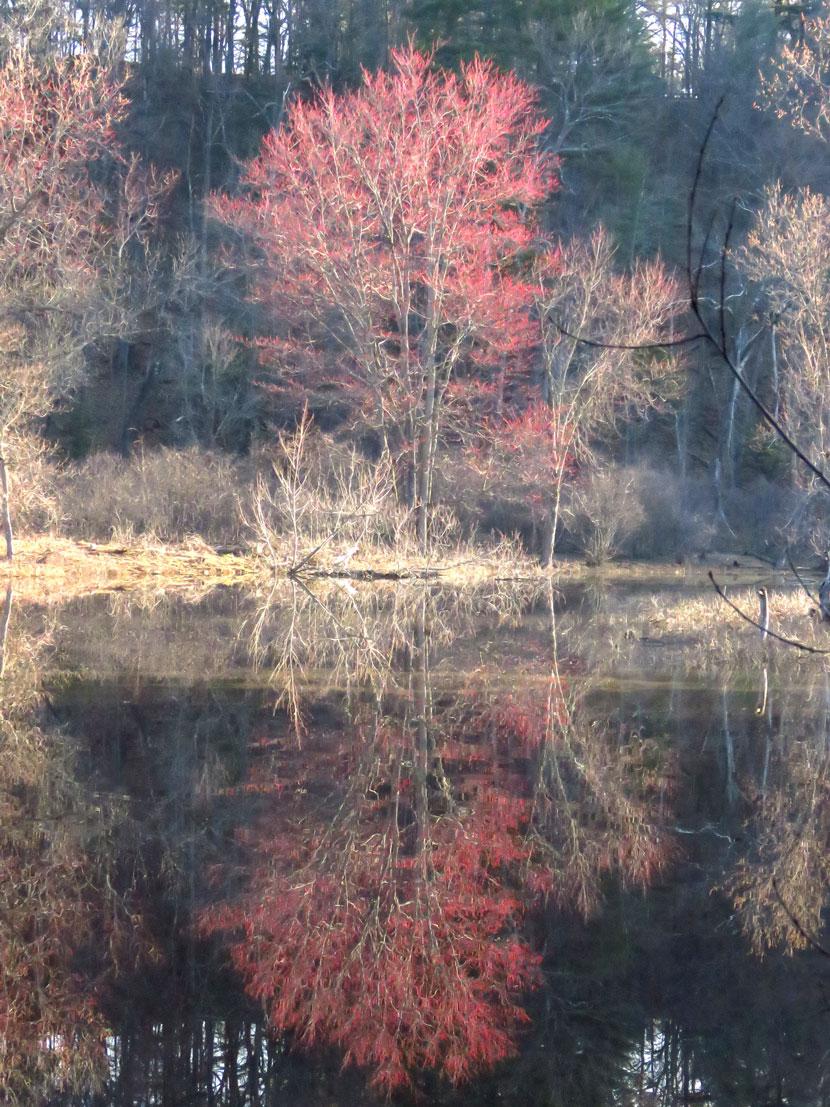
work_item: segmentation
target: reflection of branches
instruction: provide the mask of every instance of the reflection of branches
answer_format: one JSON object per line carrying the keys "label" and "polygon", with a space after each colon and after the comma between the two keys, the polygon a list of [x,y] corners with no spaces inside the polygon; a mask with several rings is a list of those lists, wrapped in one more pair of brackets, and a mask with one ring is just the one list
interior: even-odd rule
{"label": "reflection of branches", "polygon": [[758,952],[781,945],[791,948],[811,948],[827,953],[818,936],[821,932],[830,881],[830,759],[821,733],[816,742],[807,740],[796,743],[782,756],[779,783],[756,797],[751,828],[755,833],[752,854],[741,863],[728,886],[739,909],[743,924]]}
{"label": "reflection of branches", "polygon": [[[9,589],[4,618],[4,667],[0,713],[0,1042],[0,1080],[5,1104],[30,1104],[59,1090],[93,1086],[102,1073],[104,1024],[91,989],[82,985],[73,962],[80,947],[93,939],[93,914],[90,877],[75,829],[83,803],[71,774],[65,741],[43,722],[38,663],[46,639],[20,634],[7,638],[12,599]],[[68,809],[74,813],[71,821],[65,818]]]}
{"label": "reflection of branches", "polygon": [[336,584],[324,589],[310,587],[298,579],[273,589],[253,621],[250,637],[252,654],[258,666],[271,668],[270,680],[277,693],[276,707],[286,709],[298,735],[307,731],[307,700],[321,691],[320,682],[323,677],[328,687],[351,690],[371,689],[376,700],[395,684],[395,660],[411,651],[413,614],[426,596],[431,640],[447,644],[463,634],[473,632],[480,614],[504,620],[515,618],[530,602],[541,584],[535,580],[523,587],[513,582],[502,584],[498,581],[467,590],[434,590],[424,587],[373,588],[359,594],[350,586]]}
{"label": "reflection of branches", "polygon": [[515,933],[523,907],[505,879],[504,867],[517,855],[512,826],[496,809],[455,805],[432,726],[433,710],[426,675],[427,654],[422,606],[411,668],[413,710],[407,724],[386,724],[376,714],[373,726],[334,748],[310,743],[294,758],[305,782],[302,798],[286,816],[284,801],[258,836],[259,859],[246,897],[206,916],[205,929],[241,929],[243,935],[232,947],[233,958],[253,994],[264,1000],[275,1025],[294,1030],[304,1044],[325,1041],[342,1046],[347,1060],[372,1068],[374,1084],[389,1089],[408,1082],[412,1070],[435,1066],[454,1082],[514,1052],[514,1034],[526,1017],[516,997],[535,981],[537,959]]}
{"label": "reflection of branches", "polygon": [[[388,1090],[409,1082],[414,1071],[432,1067],[455,1083],[515,1051],[516,1035],[526,1020],[521,994],[538,981],[538,958],[522,928],[528,911],[544,897],[586,913],[598,905],[601,876],[611,870],[643,884],[662,862],[666,846],[644,810],[653,771],[643,744],[618,747],[580,711],[577,694],[559,673],[554,634],[552,666],[541,693],[532,678],[507,692],[494,688],[483,670],[464,683],[447,677],[436,690],[436,652],[464,631],[475,632],[481,607],[497,603],[493,594],[461,599],[422,589],[373,592],[361,608],[354,595],[295,593],[293,610],[275,606],[260,626],[260,647],[277,660],[281,684],[309,696],[311,673],[324,664],[336,672],[350,726],[308,727],[302,744],[277,745],[264,775],[241,786],[272,795],[255,830],[244,832],[255,853],[243,891],[202,915],[203,932],[231,932],[230,955],[253,997],[262,1000],[275,1026],[293,1031],[301,1044],[335,1043],[352,1063],[370,1068],[374,1084]],[[296,654],[303,666],[292,673]]]}
{"label": "reflection of branches", "polygon": [[556,618],[551,595],[551,667],[544,694],[531,686],[490,705],[480,718],[497,738],[518,740],[531,761],[531,797],[525,834],[532,862],[527,874],[537,888],[560,906],[575,909],[588,917],[599,904],[603,874],[615,872],[625,880],[645,886],[665,863],[669,853],[668,844],[651,815],[647,801],[653,784],[660,779],[658,757],[648,744],[632,735],[628,742],[614,741],[606,728],[589,717],[585,708],[587,681],[562,677],[558,656]]}

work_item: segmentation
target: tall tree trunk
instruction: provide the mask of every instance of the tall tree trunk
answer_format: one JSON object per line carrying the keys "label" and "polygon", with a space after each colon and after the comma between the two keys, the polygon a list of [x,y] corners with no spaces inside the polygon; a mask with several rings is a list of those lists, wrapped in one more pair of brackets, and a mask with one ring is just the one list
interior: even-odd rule
{"label": "tall tree trunk", "polygon": [[415,476],[416,496],[415,500],[417,537],[422,554],[427,552],[429,539],[428,512],[429,483],[428,476],[429,456],[428,427],[421,431],[417,454],[417,470]]}
{"label": "tall tree trunk", "polygon": [[5,456],[0,447],[0,493],[2,493],[2,521],[6,552],[6,560],[10,562],[13,560],[14,550],[13,532],[10,508],[10,483]]}
{"label": "tall tree trunk", "polygon": [[437,429],[435,417],[436,407],[437,374],[434,363],[430,369],[424,408],[422,426],[420,430],[417,459],[416,492],[417,532],[421,552],[425,554],[428,550],[429,538],[428,518],[432,495],[432,472],[435,456],[435,440]]}
{"label": "tall tree trunk", "polygon": [[0,625],[0,678],[4,675],[6,663],[6,648],[13,601],[13,589],[10,582],[7,587]]}
{"label": "tall tree trunk", "polygon": [[233,74],[235,65],[235,40],[236,18],[236,0],[229,0],[227,10],[225,52],[226,52],[225,65],[225,73],[229,76]]}

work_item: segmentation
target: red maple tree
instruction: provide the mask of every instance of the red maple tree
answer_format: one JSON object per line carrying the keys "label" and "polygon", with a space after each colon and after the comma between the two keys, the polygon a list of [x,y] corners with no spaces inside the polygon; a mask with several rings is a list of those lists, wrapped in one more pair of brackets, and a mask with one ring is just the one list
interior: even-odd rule
{"label": "red maple tree", "polygon": [[409,460],[410,497],[417,510],[419,537],[426,544],[436,453],[447,413],[446,397],[455,378],[477,383],[495,377],[528,347],[532,330],[530,273],[539,245],[534,208],[554,187],[553,163],[539,150],[538,137],[545,124],[536,114],[533,91],[514,76],[499,74],[490,63],[475,58],[457,74],[432,70],[432,57],[410,47],[392,52],[393,72],[365,73],[361,89],[341,96],[325,89],[313,102],[296,101],[284,128],[265,137],[260,155],[248,167],[241,197],[214,199],[215,213],[254,243],[261,262],[255,281],[256,294],[282,322],[282,331],[265,352],[285,380],[293,375],[305,390],[312,381],[345,384],[353,401],[394,452]]}

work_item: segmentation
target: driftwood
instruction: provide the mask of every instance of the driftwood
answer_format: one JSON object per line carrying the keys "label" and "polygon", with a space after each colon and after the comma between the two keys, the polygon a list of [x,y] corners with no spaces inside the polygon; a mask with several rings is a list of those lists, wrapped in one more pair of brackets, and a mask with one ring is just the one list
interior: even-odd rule
{"label": "driftwood", "polygon": [[301,569],[292,569],[287,574],[290,578],[319,579],[335,579],[357,581],[371,581],[419,579],[438,579],[446,569],[438,568],[424,568],[393,570],[354,569],[334,568],[329,569],[305,567]]}
{"label": "driftwood", "polygon": [[131,552],[130,546],[116,546],[105,544],[101,544],[90,542],[79,541],[77,544],[79,548],[89,553],[96,555],[125,555]]}
{"label": "driftwood", "polygon": [[214,553],[220,556],[229,556],[242,557],[251,552],[251,547],[240,544],[222,545],[214,547]]}

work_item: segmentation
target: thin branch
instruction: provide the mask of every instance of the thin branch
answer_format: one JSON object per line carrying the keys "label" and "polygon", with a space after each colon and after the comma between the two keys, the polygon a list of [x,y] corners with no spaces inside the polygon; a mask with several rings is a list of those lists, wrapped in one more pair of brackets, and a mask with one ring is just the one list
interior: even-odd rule
{"label": "thin branch", "polygon": [[[726,595],[722,588],[715,579],[713,572],[709,569],[708,576],[718,596],[746,622],[759,630],[764,631],[764,626],[748,615],[731,600]],[[799,641],[785,637],[767,629],[765,634],[784,644],[812,654],[826,655],[830,654],[830,650],[813,647]]]}
{"label": "thin branch", "polygon": [[[696,203],[702,175],[705,156],[725,99],[725,93],[717,102],[702,142],[698,156],[693,182],[690,190],[688,206],[686,264],[692,310],[697,315],[699,281],[703,266],[703,253],[693,274],[692,258],[693,248],[693,232]],[[712,227],[711,223],[704,242],[704,248],[708,241]]]}
{"label": "thin branch", "polygon": [[737,197],[733,197],[726,229],[721,250],[720,263],[719,321],[720,329],[720,351],[727,351],[726,308],[727,260],[734,224],[735,211],[737,204]]}
{"label": "thin branch", "polygon": [[817,952],[830,959],[830,951],[808,932],[800,921],[792,912],[783,898],[777,884],[777,880],[774,876],[772,879],[772,886],[779,903],[786,915],[801,937]]}
{"label": "thin branch", "polygon": [[550,320],[558,332],[582,345],[595,348],[613,350],[641,351],[656,350],[686,346],[700,340],[707,340],[709,337],[707,333],[703,332],[676,339],[646,343],[635,343],[631,344],[606,342],[588,338],[572,333],[564,327],[555,319]]}
{"label": "thin branch", "polygon": [[287,576],[293,579],[297,578],[304,566],[308,564],[320,550],[334,539],[342,528],[342,524],[338,526],[297,563],[288,569]]}
{"label": "thin branch", "polygon": [[786,554],[787,561],[790,568],[805,593],[811,601],[819,608],[821,607],[820,600],[810,590],[796,568],[792,559],[788,548]]}

